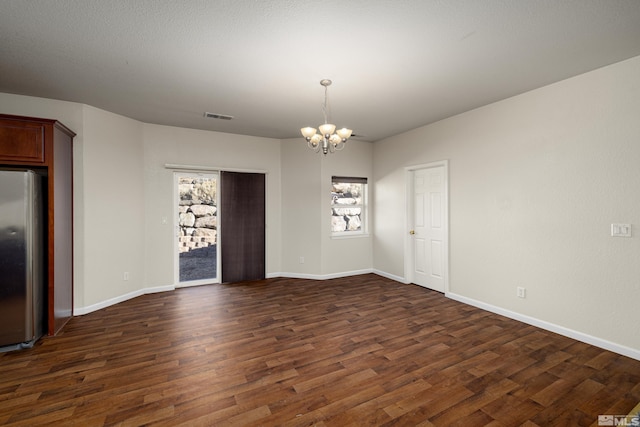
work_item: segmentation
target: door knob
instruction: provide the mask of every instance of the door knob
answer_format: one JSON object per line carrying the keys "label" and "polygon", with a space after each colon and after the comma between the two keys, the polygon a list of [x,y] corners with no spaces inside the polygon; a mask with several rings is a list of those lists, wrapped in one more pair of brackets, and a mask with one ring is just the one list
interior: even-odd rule
{"label": "door knob", "polygon": [[414,230],[410,230],[409,234],[411,235],[415,235],[415,231]]}

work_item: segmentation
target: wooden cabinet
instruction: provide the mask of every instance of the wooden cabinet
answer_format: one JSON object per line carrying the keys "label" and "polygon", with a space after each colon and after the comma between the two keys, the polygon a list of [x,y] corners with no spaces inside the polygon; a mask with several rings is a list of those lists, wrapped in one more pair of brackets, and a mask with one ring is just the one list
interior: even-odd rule
{"label": "wooden cabinet", "polygon": [[72,316],[73,308],[73,228],[72,141],[76,134],[56,120],[4,115],[0,115],[0,167],[26,167],[36,170],[46,178],[46,258],[47,330],[49,335],[55,335]]}

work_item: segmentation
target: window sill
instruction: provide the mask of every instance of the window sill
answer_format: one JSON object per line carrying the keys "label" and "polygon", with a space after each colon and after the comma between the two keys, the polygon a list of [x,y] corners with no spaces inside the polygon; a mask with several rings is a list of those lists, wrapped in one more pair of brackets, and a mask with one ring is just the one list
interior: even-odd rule
{"label": "window sill", "polygon": [[367,233],[357,233],[359,234],[345,235],[331,235],[329,238],[338,240],[345,239],[363,238],[367,238],[371,236]]}

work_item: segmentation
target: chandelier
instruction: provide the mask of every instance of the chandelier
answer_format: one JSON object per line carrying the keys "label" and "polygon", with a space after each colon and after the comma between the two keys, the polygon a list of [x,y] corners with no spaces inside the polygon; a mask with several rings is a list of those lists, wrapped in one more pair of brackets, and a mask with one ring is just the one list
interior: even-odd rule
{"label": "chandelier", "polygon": [[328,103],[327,89],[333,82],[328,79],[324,79],[319,82],[325,89],[325,94],[323,107],[324,123],[318,127],[318,131],[312,127],[305,127],[301,129],[301,133],[305,138],[309,147],[317,153],[321,150],[325,156],[327,153],[342,150],[345,146],[346,142],[352,134],[352,129],[343,128],[336,130],[336,126],[328,123],[327,117]]}

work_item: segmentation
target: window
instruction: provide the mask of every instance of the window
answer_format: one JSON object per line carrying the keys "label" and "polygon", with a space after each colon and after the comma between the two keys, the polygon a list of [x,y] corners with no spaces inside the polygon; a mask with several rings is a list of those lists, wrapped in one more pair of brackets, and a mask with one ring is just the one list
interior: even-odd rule
{"label": "window", "polygon": [[366,232],[366,208],[367,178],[345,177],[332,176],[331,204],[331,231],[333,236],[346,236],[361,235]]}

